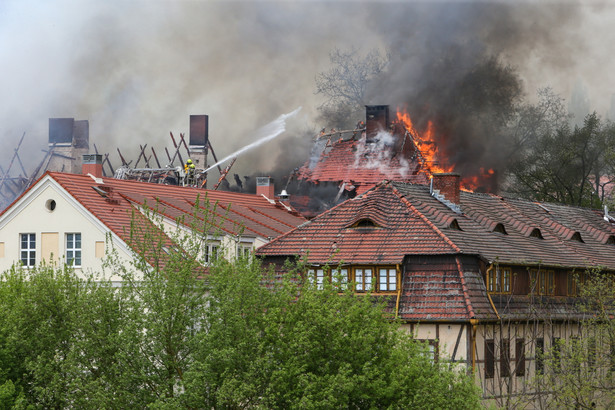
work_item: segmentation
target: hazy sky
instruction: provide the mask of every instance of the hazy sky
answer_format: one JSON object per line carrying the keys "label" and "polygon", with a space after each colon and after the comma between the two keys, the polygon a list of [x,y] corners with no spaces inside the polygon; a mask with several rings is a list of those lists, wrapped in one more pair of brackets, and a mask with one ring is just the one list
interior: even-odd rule
{"label": "hazy sky", "polygon": [[[300,114],[291,120],[286,133],[235,164],[236,169],[249,174],[251,167],[266,171],[282,147],[294,146],[301,131],[318,129],[326,125],[314,122],[321,97],[314,94],[316,74],[329,66],[328,54],[333,48],[388,49],[396,62],[378,91],[372,91],[373,104],[402,104],[426,78],[425,64],[453,46],[462,50],[458,61],[460,71],[469,67],[467,62],[489,53],[519,71],[527,97],[533,98],[537,88],[549,86],[568,100],[574,87],[587,94],[592,108],[605,117],[615,90],[615,59],[611,57],[615,36],[615,6],[607,3],[488,1],[479,2],[307,1],[202,1],[166,0],[124,1],[0,0],[0,60],[2,64],[0,114],[0,161],[6,162],[24,131],[32,162],[39,162],[47,145],[49,117],[66,117],[90,121],[90,140],[103,152],[110,152],[113,165],[119,165],[116,146],[135,159],[139,144],[157,147],[160,155],[170,143],[169,132],[188,134],[189,114],[209,114],[211,139],[219,158],[253,141],[254,131],[283,114],[303,106]],[[445,88],[448,80],[442,77],[440,85]]]}

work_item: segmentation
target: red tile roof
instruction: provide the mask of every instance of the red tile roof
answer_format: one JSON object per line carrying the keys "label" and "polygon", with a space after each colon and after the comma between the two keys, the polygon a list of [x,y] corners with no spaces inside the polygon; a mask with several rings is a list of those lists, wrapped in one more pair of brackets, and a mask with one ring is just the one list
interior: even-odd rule
{"label": "red tile roof", "polygon": [[[460,214],[432,196],[427,186],[394,182],[384,182],[364,194],[340,204],[303,225],[279,237],[258,250],[257,255],[274,258],[302,255],[309,265],[333,263],[382,265],[404,263],[405,269],[399,305],[400,317],[410,320],[466,320],[472,318],[495,318],[496,314],[487,296],[484,282],[478,266],[479,262],[548,267],[583,268],[598,266],[615,271],[615,225],[605,219],[602,211],[554,204],[540,203],[488,194],[460,192]],[[375,226],[355,227],[355,221],[370,219]],[[541,233],[542,239],[531,235],[537,228]],[[506,233],[493,229],[500,224]]]}
{"label": "red tile roof", "polygon": [[[356,264],[365,263],[396,264],[401,263],[406,254],[449,254],[457,252],[453,244],[447,241],[438,228],[428,221],[418,212],[409,207],[390,186],[385,184],[373,189],[354,199],[345,202],[314,218],[308,223],[280,237],[263,248],[262,255],[306,255],[308,261],[316,263],[340,262]],[[359,219],[370,219],[377,223],[375,227],[352,227]]]}
{"label": "red tile roof", "polygon": [[402,130],[397,130],[391,134],[385,134],[380,141],[367,143],[364,135],[359,139],[352,138],[347,140],[340,138],[336,140],[328,139],[317,160],[310,160],[298,171],[297,179],[316,183],[323,182],[338,182],[357,187],[357,194],[361,194],[385,179],[397,181],[428,184],[428,175],[422,168],[417,150],[410,136]]}
{"label": "red tile roof", "polygon": [[[304,223],[305,219],[293,211],[289,211],[279,203],[273,204],[261,196],[230,192],[205,190],[194,188],[106,178],[102,178],[102,183],[98,183],[88,175],[49,172],[46,173],[90,212],[123,240],[127,241],[131,219],[135,215],[140,214],[139,208],[145,204],[155,209],[161,214],[174,220],[180,217],[187,223],[193,222],[192,215],[196,202],[209,202],[210,206],[209,212],[216,229],[235,235],[241,234],[246,237],[261,237],[265,239],[274,238],[296,226]],[[103,191],[106,195],[102,195],[93,188]]]}

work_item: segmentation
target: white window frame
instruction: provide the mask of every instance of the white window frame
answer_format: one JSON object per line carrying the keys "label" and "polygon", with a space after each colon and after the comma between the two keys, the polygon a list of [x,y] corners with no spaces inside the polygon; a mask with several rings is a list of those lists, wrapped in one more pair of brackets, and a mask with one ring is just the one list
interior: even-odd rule
{"label": "white window frame", "polygon": [[397,268],[391,268],[379,267],[378,270],[378,291],[383,292],[390,292],[397,291]]}
{"label": "white window frame", "polygon": [[204,260],[206,265],[209,265],[216,261],[220,256],[220,245],[216,243],[208,243],[204,248]]}
{"label": "white window frame", "polygon": [[82,238],[80,232],[71,232],[65,234],[65,258],[66,264],[75,267],[82,267]]}
{"label": "white window frame", "polygon": [[[23,267],[29,268],[35,266],[36,262],[36,233],[20,233],[20,260]],[[26,247],[23,247],[25,243]]]}
{"label": "white window frame", "polygon": [[[356,292],[365,292],[373,290],[374,268],[372,267],[358,267],[354,269],[355,278],[356,286]],[[369,276],[367,273],[369,270]]]}
{"label": "white window frame", "polygon": [[251,257],[253,248],[251,244],[247,243],[240,243],[237,245],[236,252],[236,258],[239,259],[245,258],[248,259]]}

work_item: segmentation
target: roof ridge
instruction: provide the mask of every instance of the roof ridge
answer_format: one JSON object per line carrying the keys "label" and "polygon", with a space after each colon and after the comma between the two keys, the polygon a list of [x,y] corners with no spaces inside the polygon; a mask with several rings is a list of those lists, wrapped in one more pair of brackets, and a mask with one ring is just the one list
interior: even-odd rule
{"label": "roof ridge", "polygon": [[401,201],[405,203],[410,209],[417,213],[424,222],[429,226],[440,236],[457,252],[462,253],[461,249],[447,236],[434,224],[424,215],[409,201],[403,196],[395,186],[391,186],[393,193],[399,197]]}
{"label": "roof ridge", "polygon": [[338,208],[347,203],[353,201],[364,198],[368,194],[383,184],[382,183],[373,187],[361,194],[353,198],[343,201],[329,209],[319,214],[313,218],[295,227],[289,231],[273,239],[259,248],[259,250],[265,250],[270,247],[277,245],[277,243],[282,241],[283,239],[292,234],[300,228],[304,227],[305,225],[310,224],[323,218],[330,214]]}

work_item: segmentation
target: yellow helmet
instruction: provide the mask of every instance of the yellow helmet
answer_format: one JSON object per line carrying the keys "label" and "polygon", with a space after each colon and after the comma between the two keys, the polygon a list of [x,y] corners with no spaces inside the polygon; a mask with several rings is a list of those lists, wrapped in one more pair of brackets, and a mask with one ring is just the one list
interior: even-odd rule
{"label": "yellow helmet", "polygon": [[190,169],[194,169],[195,167],[195,165],[191,163],[189,166]]}
{"label": "yellow helmet", "polygon": [[188,159],[187,162],[188,164],[192,164],[192,160],[190,159]]}

